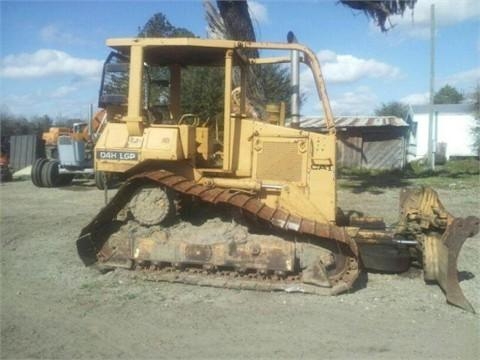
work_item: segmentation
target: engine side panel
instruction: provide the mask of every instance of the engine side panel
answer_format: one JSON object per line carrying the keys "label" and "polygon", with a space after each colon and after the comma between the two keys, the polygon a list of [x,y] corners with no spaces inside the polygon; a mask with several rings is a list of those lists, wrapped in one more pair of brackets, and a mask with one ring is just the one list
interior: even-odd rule
{"label": "engine side panel", "polygon": [[170,126],[172,125],[156,126],[152,126],[144,129],[142,136],[129,136],[126,123],[108,123],[96,145],[95,152],[95,164],[97,170],[112,172],[124,172],[143,161],[150,160],[170,160],[178,161],[190,159],[195,155],[195,128],[187,125]]}

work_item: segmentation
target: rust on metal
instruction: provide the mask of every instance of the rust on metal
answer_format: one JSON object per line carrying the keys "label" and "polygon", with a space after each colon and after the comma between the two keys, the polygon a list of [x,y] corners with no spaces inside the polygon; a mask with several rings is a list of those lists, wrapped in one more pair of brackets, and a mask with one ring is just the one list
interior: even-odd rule
{"label": "rust on metal", "polygon": [[[122,186],[114,197],[82,231],[76,247],[85,265],[90,265],[98,261],[106,261],[115,259],[115,251],[121,247],[113,244],[115,239],[129,237],[120,230],[105,230],[127,204],[140,186],[155,183],[160,187],[167,188],[184,195],[192,196],[207,203],[228,205],[249,214],[255,218],[280,230],[301,235],[312,236],[314,240],[323,242],[336,251],[337,268],[333,271],[327,271],[321,261],[323,255],[312,250],[299,249],[293,242],[284,240],[275,242],[267,239],[260,243],[212,244],[207,246],[198,244],[168,244],[168,241],[150,241],[148,235],[145,239],[135,238],[129,252],[123,249],[123,258],[141,259],[153,261],[157,263],[178,263],[205,264],[210,268],[233,266],[237,270],[254,269],[265,276],[269,271],[273,271],[263,285],[255,285],[254,288],[277,289],[287,289],[286,283],[291,287],[290,281],[266,285],[273,275],[278,276],[284,280],[293,276],[296,270],[297,252],[303,254],[304,259],[299,260],[304,273],[305,281],[297,281],[296,286],[303,291],[330,294],[336,294],[350,288],[358,276],[359,270],[357,261],[358,251],[356,244],[348,235],[345,230],[334,225],[320,223],[291,214],[284,210],[270,208],[252,195],[236,191],[203,186],[162,169],[139,174],[132,177]],[[309,284],[321,286],[323,290],[312,291]],[[309,260],[314,253],[317,259]],[[252,288],[251,282],[245,288]]]}
{"label": "rust on metal", "polygon": [[475,312],[472,306],[465,296],[459,285],[457,269],[457,261],[459,253],[466,239],[475,236],[479,230],[480,219],[473,216],[465,218],[457,218],[446,211],[437,194],[433,189],[424,187],[410,189],[406,189],[401,192],[400,222],[396,232],[409,234],[418,240],[418,247],[423,256],[424,277],[426,281],[436,281],[445,293],[447,302],[471,312]]}

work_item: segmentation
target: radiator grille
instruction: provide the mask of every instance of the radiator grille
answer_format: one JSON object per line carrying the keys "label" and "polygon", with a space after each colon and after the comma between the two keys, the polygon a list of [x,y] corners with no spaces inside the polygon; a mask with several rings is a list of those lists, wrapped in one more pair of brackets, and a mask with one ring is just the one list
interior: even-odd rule
{"label": "radiator grille", "polygon": [[296,143],[292,142],[263,142],[263,147],[262,151],[258,153],[256,173],[257,179],[274,180],[282,180],[296,182],[300,182],[302,177],[302,155],[298,153],[298,148]]}

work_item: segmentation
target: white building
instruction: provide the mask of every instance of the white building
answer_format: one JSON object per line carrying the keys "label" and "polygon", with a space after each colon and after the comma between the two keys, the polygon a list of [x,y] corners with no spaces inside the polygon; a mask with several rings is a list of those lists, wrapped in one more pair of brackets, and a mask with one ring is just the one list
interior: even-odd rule
{"label": "white building", "polygon": [[[434,104],[433,138],[434,150],[437,156],[445,156],[447,160],[453,156],[467,157],[472,156],[478,156],[473,146],[474,142],[474,137],[471,130],[477,125],[474,116],[474,109],[472,104]],[[411,133],[407,157],[408,161],[417,160],[427,158],[428,149],[429,127],[429,105],[411,106]]]}

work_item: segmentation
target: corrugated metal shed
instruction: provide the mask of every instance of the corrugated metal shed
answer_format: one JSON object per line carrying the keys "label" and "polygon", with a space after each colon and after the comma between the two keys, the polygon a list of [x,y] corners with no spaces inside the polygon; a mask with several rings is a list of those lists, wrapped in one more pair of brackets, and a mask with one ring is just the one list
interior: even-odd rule
{"label": "corrugated metal shed", "polygon": [[[402,119],[397,117],[391,116],[347,116],[349,117],[343,116],[345,117],[338,117],[334,118],[337,129],[343,128],[358,127],[380,127],[387,126],[404,127],[408,127],[408,124]],[[323,118],[313,117],[306,117],[301,119],[300,127],[307,128],[321,128],[325,127],[325,121]]]}
{"label": "corrugated metal shed", "polygon": [[36,158],[42,156],[43,146],[42,140],[35,135],[17,135],[15,136],[11,136],[10,141],[10,166],[16,171],[24,168],[30,165],[34,162]]}
{"label": "corrugated metal shed", "polygon": [[[337,131],[337,162],[338,166],[373,169],[387,169],[404,168],[406,157],[407,137],[409,126],[403,119],[392,116],[356,116],[354,117],[339,117],[335,118],[335,122]],[[301,127],[309,130],[322,132],[326,130],[324,119],[311,117],[301,119]]]}

